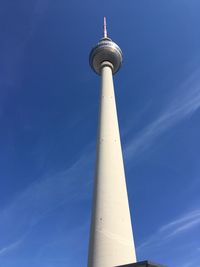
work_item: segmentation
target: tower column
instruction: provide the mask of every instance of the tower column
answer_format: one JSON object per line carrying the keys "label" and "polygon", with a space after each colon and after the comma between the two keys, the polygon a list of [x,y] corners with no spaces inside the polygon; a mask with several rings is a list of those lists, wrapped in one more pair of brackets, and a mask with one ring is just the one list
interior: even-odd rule
{"label": "tower column", "polygon": [[113,67],[111,63],[106,61],[101,64],[101,93],[100,100],[99,123],[97,146],[97,151],[96,168],[94,189],[92,217],[89,254],[88,267],[112,267],[135,262],[136,260],[131,222],[129,208],[126,185],[120,139],[117,115],[114,90],[112,73]]}
{"label": "tower column", "polygon": [[94,185],[92,219],[91,223],[90,240],[88,262],[88,267],[113,267],[136,262],[136,257],[129,208],[124,169],[119,130],[116,107],[113,80],[113,75],[120,69],[122,61],[122,52],[119,46],[107,36],[106,20],[104,17],[104,36],[91,51],[90,56],[90,64],[93,70],[101,76],[101,86],[100,101],[99,120],[97,144],[96,168]]}
{"label": "tower column", "polygon": [[100,99],[99,120],[97,142],[96,166],[94,183],[92,216],[90,232],[90,239],[88,261],[88,267],[120,267],[124,266],[137,267],[141,266],[152,267],[161,267],[161,265],[153,264],[148,261],[136,262],[136,257],[129,206],[121,145],[117,114],[113,81],[113,75],[120,69],[122,62],[122,52],[119,46],[108,37],[106,25],[106,20],[104,17],[104,33],[103,37],[91,51],[89,59],[90,65],[94,72],[101,76],[101,86]]}

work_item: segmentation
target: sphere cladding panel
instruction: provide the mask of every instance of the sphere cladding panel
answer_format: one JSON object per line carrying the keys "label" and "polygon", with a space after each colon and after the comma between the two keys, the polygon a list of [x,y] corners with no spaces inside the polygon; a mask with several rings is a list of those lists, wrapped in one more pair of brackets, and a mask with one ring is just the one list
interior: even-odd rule
{"label": "sphere cladding panel", "polygon": [[113,64],[113,73],[116,73],[119,69],[122,63],[122,52],[118,45],[108,38],[105,39],[102,39],[92,50],[90,54],[89,61],[90,59],[90,65],[92,68],[97,74],[101,74],[101,66],[102,62],[107,61]]}

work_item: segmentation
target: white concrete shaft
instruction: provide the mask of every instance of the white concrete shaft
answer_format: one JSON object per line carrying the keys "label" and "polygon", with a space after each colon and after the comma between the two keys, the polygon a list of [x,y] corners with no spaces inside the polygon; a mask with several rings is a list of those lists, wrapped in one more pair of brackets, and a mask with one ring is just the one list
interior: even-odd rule
{"label": "white concrete shaft", "polygon": [[104,64],[102,70],[101,93],[100,106],[99,129],[97,144],[97,150],[96,169],[94,190],[91,228],[88,267],[111,267],[136,262],[136,258],[130,215],[127,193],[120,139],[116,107],[112,73],[112,68]]}

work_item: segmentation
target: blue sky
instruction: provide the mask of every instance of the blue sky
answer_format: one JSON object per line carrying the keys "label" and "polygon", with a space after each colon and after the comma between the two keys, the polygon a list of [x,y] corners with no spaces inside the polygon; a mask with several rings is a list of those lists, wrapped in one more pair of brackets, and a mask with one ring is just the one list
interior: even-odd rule
{"label": "blue sky", "polygon": [[193,267],[200,264],[200,140],[200,30],[200,0],[135,0],[83,1],[20,0],[16,1],[0,1],[0,31],[1,35],[0,50],[0,226],[0,267],[77,267],[86,266],[93,177],[94,171],[99,89],[99,77],[94,74],[88,64],[88,55],[92,46],[98,41],[102,34],[103,16],[107,16],[108,30],[110,37],[120,45],[124,54],[124,63],[120,71],[115,77],[115,85],[130,204],[134,234],[138,260],[147,259],[165,264],[171,267]]}

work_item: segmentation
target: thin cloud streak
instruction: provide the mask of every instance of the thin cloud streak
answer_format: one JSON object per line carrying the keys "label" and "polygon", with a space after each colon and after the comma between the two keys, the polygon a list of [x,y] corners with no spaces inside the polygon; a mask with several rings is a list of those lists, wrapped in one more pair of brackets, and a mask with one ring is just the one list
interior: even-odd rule
{"label": "thin cloud streak", "polygon": [[192,249],[191,251],[190,249],[190,253],[187,249],[186,253],[186,257],[181,259],[183,261],[178,264],[177,263],[177,267],[190,267],[199,266],[200,256],[199,251],[197,250]]}
{"label": "thin cloud streak", "polygon": [[190,261],[190,262],[185,263],[187,264],[182,265],[182,267],[193,267],[194,265],[194,261]]}
{"label": "thin cloud streak", "polygon": [[199,69],[193,73],[180,87],[177,92],[173,97],[173,99],[166,109],[160,114],[160,116],[151,123],[145,128],[134,138],[128,143],[125,149],[125,156],[129,159],[143,152],[147,149],[152,145],[156,138],[179,122],[187,117],[191,116],[194,112],[198,110],[200,106],[200,69]]}
{"label": "thin cloud streak", "polygon": [[0,256],[2,256],[12,250],[16,248],[22,243],[23,239],[24,238],[21,238],[15,242],[13,242],[13,243],[6,246],[0,249]]}
{"label": "thin cloud streak", "polygon": [[192,211],[185,214],[183,216],[168,223],[159,228],[156,232],[145,241],[136,248],[140,250],[145,248],[154,247],[160,246],[164,244],[168,241],[174,238],[175,238],[181,233],[192,230],[192,229],[198,225],[200,225],[200,209],[198,210]]}
{"label": "thin cloud streak", "polygon": [[[85,192],[88,192],[88,189],[90,180],[85,178],[91,176],[90,171],[91,170],[90,165],[92,162],[90,157],[91,153],[88,153],[89,156],[81,156],[73,165],[63,172],[50,175],[48,175],[35,182],[17,196],[10,204],[0,211],[0,228],[1,244],[5,244],[12,240],[18,239],[20,241],[14,242],[8,246],[4,245],[2,249],[0,247],[0,256],[7,253],[17,247],[36,225],[50,213],[62,205],[69,203],[74,200],[79,201],[86,198]],[[77,189],[82,186],[82,193]]]}
{"label": "thin cloud streak", "polygon": [[169,223],[164,226],[162,226],[160,230],[163,231],[173,229],[175,227],[184,223],[188,223],[187,222],[192,220],[190,219],[195,219],[200,217],[200,210],[196,210],[192,212],[191,212],[180,218]]}

